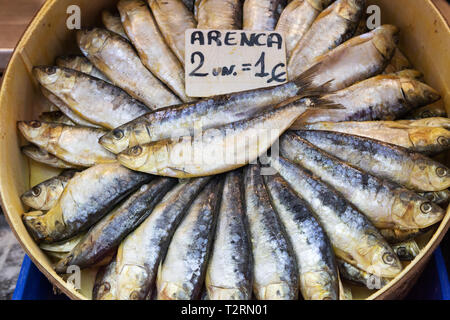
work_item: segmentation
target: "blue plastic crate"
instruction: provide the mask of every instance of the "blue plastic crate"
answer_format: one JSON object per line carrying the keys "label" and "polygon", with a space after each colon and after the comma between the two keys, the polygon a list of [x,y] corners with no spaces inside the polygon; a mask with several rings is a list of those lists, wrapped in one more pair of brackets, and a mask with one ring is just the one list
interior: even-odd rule
{"label": "blue plastic crate", "polygon": [[[447,270],[440,247],[438,247],[423,273],[409,294],[405,299],[436,300],[450,300],[450,287],[449,278]],[[31,261],[28,256],[25,256],[12,300],[65,300],[69,299],[64,294],[55,295],[53,292],[53,286],[37,268]]]}

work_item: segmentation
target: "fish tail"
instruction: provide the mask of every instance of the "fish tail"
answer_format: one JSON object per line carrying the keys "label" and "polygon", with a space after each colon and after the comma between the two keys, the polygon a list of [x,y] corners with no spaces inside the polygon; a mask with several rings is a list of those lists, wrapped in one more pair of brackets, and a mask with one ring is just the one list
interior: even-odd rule
{"label": "fish tail", "polygon": [[318,62],[308,69],[301,74],[292,81],[297,86],[298,90],[298,94],[301,95],[305,94],[305,92],[309,92],[311,91],[315,92],[326,93],[330,91],[330,87],[332,80],[328,81],[320,86],[314,85],[314,79],[316,76],[322,65],[322,62]]}

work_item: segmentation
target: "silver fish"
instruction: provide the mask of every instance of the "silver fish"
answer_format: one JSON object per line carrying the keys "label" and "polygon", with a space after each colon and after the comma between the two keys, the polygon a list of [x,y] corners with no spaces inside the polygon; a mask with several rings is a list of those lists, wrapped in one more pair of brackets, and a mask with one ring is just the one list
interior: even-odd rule
{"label": "silver fish", "polygon": [[28,145],[21,147],[21,152],[31,159],[38,162],[43,163],[52,167],[56,168],[67,169],[82,168],[78,166],[67,162],[62,160],[57,157],[38,147],[34,145]]}
{"label": "silver fish", "polygon": [[243,7],[243,30],[266,31],[271,31],[275,29],[278,20],[279,14],[278,10],[279,6],[282,1],[278,0],[245,0]]}
{"label": "silver fish", "polygon": [[93,300],[116,300],[117,283],[116,282],[117,275],[116,268],[116,260],[114,256],[109,264],[100,268],[96,275],[95,281],[92,294]]}
{"label": "silver fish", "polygon": [[198,29],[215,29],[234,30],[242,28],[242,9],[243,0],[203,0],[199,2],[197,12]]}
{"label": "silver fish", "polygon": [[74,55],[67,56],[61,56],[56,59],[56,65],[63,68],[67,68],[82,72],[94,77],[98,78],[104,81],[111,83],[109,79],[89,61],[86,57],[82,56]]}

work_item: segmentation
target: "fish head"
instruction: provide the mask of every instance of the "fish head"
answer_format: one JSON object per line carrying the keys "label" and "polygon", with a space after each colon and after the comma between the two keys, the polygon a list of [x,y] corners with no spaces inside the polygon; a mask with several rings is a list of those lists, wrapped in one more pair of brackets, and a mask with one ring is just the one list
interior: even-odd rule
{"label": "fish head", "polygon": [[99,143],[105,148],[110,151],[116,154],[121,152],[134,146],[139,144],[134,137],[135,126],[130,124],[126,124],[121,126],[114,129],[107,133],[99,139]]}
{"label": "fish head", "polygon": [[438,92],[426,84],[414,79],[410,78],[400,78],[401,87],[403,95],[407,102],[409,106],[413,109],[436,102],[441,98]]}
{"label": "fish head", "polygon": [[30,190],[24,193],[21,197],[22,202],[28,206],[32,208],[41,208],[45,205],[47,198],[47,188],[43,187],[40,185],[36,185]]}
{"label": "fish head", "polygon": [[438,127],[418,127],[416,128],[411,128],[409,136],[411,142],[416,150],[420,150],[422,152],[432,153],[441,152],[450,149],[450,131],[444,128]]}
{"label": "fish head", "polygon": [[365,271],[379,277],[384,278],[393,278],[397,275],[402,271],[402,265],[400,260],[391,247],[382,239],[381,235],[376,236],[378,237],[377,245],[372,246],[371,255],[371,262],[369,266]]}
{"label": "fish head", "polygon": [[78,30],[76,35],[78,44],[81,50],[85,56],[91,56],[101,52],[107,40],[111,36],[109,31],[98,28],[83,28],[85,29]]}
{"label": "fish head", "polygon": [[149,287],[148,283],[152,280],[149,273],[146,268],[136,265],[127,264],[121,267],[118,273],[117,278],[117,299],[122,300],[145,300],[148,293]]}
{"label": "fish head", "polygon": [[281,282],[277,283],[273,283],[265,286],[258,286],[257,290],[254,290],[258,300],[287,300],[292,299],[292,295],[293,291],[291,286],[286,282]]}
{"label": "fish head", "polygon": [[444,165],[440,163],[427,158],[425,158],[414,162],[414,166],[410,174],[410,178],[415,184],[423,186],[423,191],[437,191],[446,189],[450,187],[450,169]]}
{"label": "fish head", "polygon": [[[122,152],[117,155],[117,160],[124,166],[134,170],[138,170],[147,164],[148,160],[152,161],[152,155],[147,153],[150,151],[151,153],[151,147],[145,145],[141,146],[142,145],[137,145],[126,150]],[[146,158],[150,157],[150,159]]]}
{"label": "fish head", "polygon": [[372,42],[376,48],[382,55],[386,60],[390,60],[392,57],[397,46],[399,39],[399,30],[396,26],[392,25],[383,25],[372,31],[373,35]]}
{"label": "fish head", "polygon": [[74,75],[74,71],[68,69],[52,66],[39,66],[33,68],[33,73],[36,78],[43,87],[48,90],[52,93],[57,92],[62,93],[71,91],[75,85],[76,79]]}
{"label": "fish head", "polygon": [[27,229],[33,238],[38,242],[43,240],[46,239],[49,233],[45,223],[43,223],[42,218],[44,216],[44,212],[40,211],[32,211],[34,212],[30,212],[23,215],[22,219]]}
{"label": "fish head", "polygon": [[41,138],[49,136],[51,133],[51,125],[48,123],[35,120],[31,121],[19,121],[18,124],[18,128],[19,130],[28,141],[37,141],[42,140]]}
{"label": "fish head", "polygon": [[443,209],[427,199],[412,192],[407,192],[401,191],[399,195],[395,197],[396,199],[391,210],[392,210],[392,214],[393,222],[402,229],[407,229],[424,228],[434,224],[442,219],[445,213]]}

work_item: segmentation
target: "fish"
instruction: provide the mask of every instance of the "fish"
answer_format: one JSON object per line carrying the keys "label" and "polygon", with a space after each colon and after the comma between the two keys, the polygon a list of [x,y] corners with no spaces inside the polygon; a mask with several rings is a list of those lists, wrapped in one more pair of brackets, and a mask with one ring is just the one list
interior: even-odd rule
{"label": "fish", "polygon": [[374,176],[391,181],[416,191],[439,191],[450,187],[450,169],[444,165],[430,158],[423,155],[395,145],[368,138],[336,132],[326,131],[310,131],[301,130],[294,132],[300,137],[306,140],[315,146],[347,163],[352,165]]}
{"label": "fish", "polygon": [[283,132],[289,128],[298,116],[302,114],[307,108],[316,107],[334,107],[334,105],[329,106],[326,102],[313,98],[303,98],[297,101],[280,105],[272,110],[248,120],[242,120],[217,128],[212,128],[193,136],[185,136],[172,139],[167,139],[135,146],[117,155],[117,160],[125,166],[131,169],[157,175],[180,178],[188,178],[202,176],[213,175],[233,170],[252,162],[261,154],[267,151]]}
{"label": "fish", "polygon": [[165,257],[161,262],[158,269],[157,280],[157,300],[189,300],[198,299],[201,293],[207,265],[212,245],[220,202],[223,184],[223,179],[212,179],[203,189],[192,203],[172,238]]}
{"label": "fish", "polygon": [[36,210],[46,211],[51,209],[55,204],[58,200],[62,193],[65,187],[72,177],[76,174],[77,170],[66,170],[59,175],[46,180],[32,187],[32,188],[21,195],[21,201],[26,205]]}
{"label": "fish", "polygon": [[415,229],[406,230],[396,229],[380,229],[380,232],[387,242],[394,245],[395,244],[413,239],[418,236],[424,233],[426,229],[421,229],[417,228]]}
{"label": "fish", "polygon": [[121,204],[101,219],[96,225],[91,228],[83,239],[70,251],[66,257],[62,259],[56,264],[55,269],[58,273],[64,273],[69,265],[76,265],[83,269],[93,266],[99,262],[120,244],[122,240],[150,215],[153,209],[170,189],[176,184],[176,180],[167,178],[155,178],[148,184],[142,185],[137,191],[132,194]]}
{"label": "fish", "polygon": [[414,110],[408,114],[405,118],[410,119],[419,119],[435,117],[443,117],[447,118],[447,112],[443,100],[440,100],[434,103]]}
{"label": "fish", "polygon": [[361,18],[363,10],[365,6],[365,0],[337,0],[320,13],[294,49],[288,61],[287,68],[289,78],[296,77],[313,65],[316,58],[328,52],[347,40],[352,37]]}
{"label": "fish", "polygon": [[181,103],[181,100],[172,92],[167,88],[144,66],[132,45],[122,37],[105,29],[97,28],[83,29],[77,31],[77,43],[82,53],[102,72],[111,80],[113,84],[121,88],[134,98],[143,103],[151,109],[156,109],[161,107],[173,105]]}
{"label": "fish", "polygon": [[436,154],[450,149],[450,131],[444,128],[438,127],[419,127],[397,123],[397,121],[351,121],[349,122],[320,122],[304,125],[301,129],[310,130],[323,130],[339,132],[351,134],[366,137],[407,148],[411,151],[422,153],[430,155]]}
{"label": "fish", "polygon": [[188,10],[181,0],[148,0],[149,5],[153,13],[155,19],[164,38],[169,46],[182,64],[184,67],[185,61],[185,31],[188,29],[196,29],[197,23],[192,12]]}
{"label": "fish", "polygon": [[80,167],[62,160],[57,157],[38,147],[34,145],[29,145],[21,147],[21,152],[31,159],[38,162],[43,163],[50,166],[55,168],[66,169],[77,169],[82,167]]}
{"label": "fish", "polygon": [[280,137],[280,151],[283,156],[309,170],[340,193],[359,210],[368,217],[377,228],[399,228],[404,230],[427,227],[441,220],[445,213],[443,209],[412,191],[399,185],[372,175],[346,163],[318,148],[294,133],[290,132]]}
{"label": "fish", "polygon": [[446,117],[429,117],[427,118],[411,120],[400,120],[396,121],[397,124],[404,125],[410,127],[439,127],[447,129],[450,129],[450,119]]}
{"label": "fish", "polygon": [[191,204],[200,192],[211,179],[207,177],[190,180],[184,183],[180,183],[167,193],[157,206],[153,210],[149,217],[137,228],[126,237],[119,246],[117,258],[117,271],[118,275],[117,280],[117,297],[121,300],[139,300],[148,299],[156,294],[154,288],[159,264],[166,254],[167,248],[172,237],[180,222],[185,215]]}
{"label": "fish", "polygon": [[70,108],[64,101],[54,94],[45,88],[46,87],[41,86],[41,91],[44,96],[61,112],[75,124],[81,126],[97,128],[101,128],[103,127],[98,125],[90,122],[85,119],[81,116],[75,111]]}
{"label": "fish", "polygon": [[116,300],[117,285],[117,281],[116,260],[114,256],[109,264],[104,266],[99,269],[96,275],[92,295],[93,300]]}
{"label": "fish", "polygon": [[67,56],[61,56],[56,59],[56,64],[58,67],[71,69],[88,74],[89,75],[100,79],[107,82],[111,83],[111,81],[99,70],[85,57],[80,55],[69,55]]}
{"label": "fish", "polygon": [[172,52],[170,48],[166,43],[162,35],[152,14],[144,1],[138,0],[120,0],[117,6],[120,13],[123,26],[129,38],[136,49],[144,66],[184,102],[189,102],[194,100],[187,96],[185,89],[185,74],[183,66],[178,59]]}
{"label": "fish", "polygon": [[40,243],[39,246],[42,250],[46,251],[46,253],[53,252],[58,253],[62,253],[66,254],[69,252],[82,240],[86,233],[82,232],[74,237],[63,241],[49,244],[47,243]]}
{"label": "fish", "polygon": [[396,47],[393,55],[388,64],[383,71],[383,73],[387,74],[407,69],[411,69],[413,67],[409,60],[407,58],[403,53],[398,47]]}
{"label": "fish", "polygon": [[316,18],[333,0],[292,0],[286,7],[281,14],[276,26],[275,31],[283,34],[286,48],[286,58],[289,59],[295,47],[309,29]]}
{"label": "fish", "polygon": [[347,280],[355,284],[363,285],[364,286],[371,290],[376,289],[380,289],[388,284],[389,280],[364,271],[341,259],[337,259],[337,263],[339,268],[339,272],[342,278]]}
{"label": "fish", "polygon": [[345,107],[345,110],[311,110],[302,115],[292,127],[300,126],[304,123],[310,123],[326,121],[338,122],[345,121],[393,120],[403,117],[410,111],[414,109],[435,102],[441,98],[438,92],[424,83],[413,79],[389,75],[379,75],[357,83],[349,87],[324,96],[323,98]]}
{"label": "fish", "polygon": [[271,109],[275,105],[293,97],[305,95],[313,95],[324,89],[310,88],[309,81],[314,75],[314,67],[308,72],[303,74],[298,78],[282,85],[246,91],[213,97],[182,105],[168,107],[148,113],[112,130],[100,139],[100,144],[107,149],[116,154],[135,146],[172,137],[187,135],[194,135],[195,132],[221,126],[253,117],[257,114]]}
{"label": "fish", "polygon": [[221,197],[221,203],[219,208],[218,219],[213,243],[206,273],[205,281],[207,296],[209,300],[250,300],[252,296],[253,274],[253,265],[250,238],[247,218],[245,213],[244,190],[242,174],[242,170],[236,170],[228,173],[225,177],[223,191]]}
{"label": "fish", "polygon": [[[74,70],[56,67],[35,67],[33,70],[34,74],[43,87],[49,92],[55,96],[75,114],[80,118],[84,119],[88,124],[92,123],[109,129],[113,129],[138,117],[151,111],[144,104],[134,99],[123,90],[99,79]],[[51,100],[73,121],[80,125],[88,126],[84,123],[81,123],[61,108],[61,104],[55,103],[55,100]]]}
{"label": "fish", "polygon": [[105,130],[87,127],[78,127],[54,123],[43,122],[34,120],[32,121],[18,121],[18,129],[27,140],[32,143],[63,160],[74,165],[84,167],[89,167],[99,163],[108,163],[115,162],[115,158],[114,154],[106,150],[98,143],[98,139],[105,134]]}
{"label": "fish", "polygon": [[284,226],[295,253],[298,268],[299,288],[304,300],[339,300],[339,290],[338,273],[333,248],[325,232],[314,216],[315,215],[304,200],[299,197],[279,174],[264,175],[265,184],[274,209],[278,214]]}
{"label": "fish", "polygon": [[68,183],[57,203],[51,210],[44,214],[40,211],[31,212],[24,214],[22,218],[26,227],[31,235],[37,242],[52,243],[69,239],[86,230],[97,222],[125,197],[143,184],[150,180],[151,176],[143,173],[132,171],[116,163],[99,164],[85,170],[75,175]]}
{"label": "fish", "polygon": [[398,243],[392,246],[394,250],[400,259],[400,260],[405,261],[410,261],[414,260],[414,258],[420,254],[420,249],[416,242],[413,240],[409,240],[409,241]]}
{"label": "fish", "polygon": [[278,0],[245,0],[243,7],[243,30],[266,31],[272,31],[275,29],[279,16],[278,10],[279,6],[282,1]]}
{"label": "fish", "polygon": [[[399,29],[392,25],[383,25],[367,33],[350,39],[328,52],[314,59],[312,63],[314,68],[316,63],[320,63],[320,67],[316,72],[312,84],[317,85],[332,81],[328,88],[328,92],[334,92],[348,87],[355,83],[379,74],[383,69],[393,54],[398,38]],[[296,78],[297,74],[288,72],[288,79]]]}
{"label": "fish", "polygon": [[252,245],[253,261],[253,272],[254,276],[253,289],[255,295],[258,300],[296,300],[298,296],[299,286],[299,273],[294,249],[281,220],[279,216],[272,206],[268,192],[261,174],[261,167],[257,164],[251,164],[245,168],[244,179],[244,191],[247,217],[249,224],[250,236]]}
{"label": "fish", "polygon": [[106,29],[117,34],[121,36],[125,39],[129,41],[127,34],[126,34],[122,24],[120,16],[118,12],[113,12],[115,13],[105,10],[103,10],[101,14],[102,16],[102,22]]}
{"label": "fish", "polygon": [[393,75],[406,78],[410,78],[418,80],[423,80],[423,73],[417,70],[413,69],[403,69],[405,70],[398,71],[389,75]]}
{"label": "fish", "polygon": [[275,157],[263,157],[261,162],[271,166],[285,179],[292,189],[306,201],[315,213],[319,222],[324,229],[333,246],[336,257],[341,259],[365,271],[381,277],[393,278],[402,271],[402,266],[398,258],[393,250],[370,221],[338,192],[307,170],[281,156]]}
{"label": "fish", "polygon": [[429,192],[419,193],[419,195],[440,206],[444,208],[446,208],[448,205],[450,201],[450,189],[445,189],[447,190],[443,190],[434,192]]}
{"label": "fish", "polygon": [[202,0],[198,2],[197,13],[197,20],[198,22],[197,29],[212,29],[235,30],[240,30],[242,27],[242,10],[243,0]]}
{"label": "fish", "polygon": [[44,112],[39,115],[39,120],[43,122],[51,122],[63,124],[68,125],[75,126],[75,123],[61,111],[52,111],[50,112]]}

